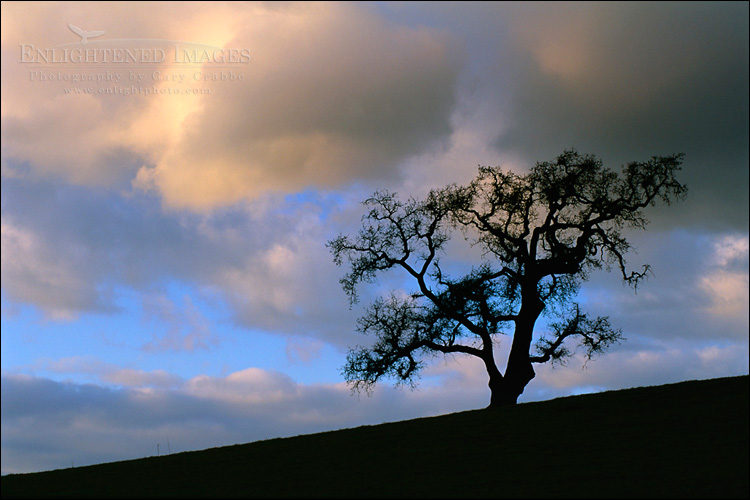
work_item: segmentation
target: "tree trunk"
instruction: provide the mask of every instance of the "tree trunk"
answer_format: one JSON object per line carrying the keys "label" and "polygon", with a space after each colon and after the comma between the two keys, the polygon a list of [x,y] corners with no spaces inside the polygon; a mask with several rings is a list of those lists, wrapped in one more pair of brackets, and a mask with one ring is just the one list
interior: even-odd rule
{"label": "tree trunk", "polygon": [[498,377],[490,373],[490,380],[489,385],[491,392],[491,398],[489,408],[493,408],[516,404],[518,398],[523,392],[527,384],[536,376],[530,360],[530,352],[533,329],[536,321],[544,308],[544,303],[534,294],[531,299],[524,299],[517,319],[514,335],[505,375]]}
{"label": "tree trunk", "polygon": [[535,376],[531,362],[528,361],[528,355],[526,363],[522,362],[511,364],[510,361],[506,373],[502,378],[493,380],[491,377],[489,385],[491,392],[490,404],[487,408],[494,408],[516,404],[518,398],[523,392],[526,386]]}
{"label": "tree trunk", "polygon": [[491,396],[490,403],[488,408],[493,408],[510,404],[515,404],[515,400],[511,401],[508,401],[506,396],[507,390],[507,385],[505,382],[505,378],[497,368],[492,358],[488,359],[484,359],[489,376],[489,385]]}

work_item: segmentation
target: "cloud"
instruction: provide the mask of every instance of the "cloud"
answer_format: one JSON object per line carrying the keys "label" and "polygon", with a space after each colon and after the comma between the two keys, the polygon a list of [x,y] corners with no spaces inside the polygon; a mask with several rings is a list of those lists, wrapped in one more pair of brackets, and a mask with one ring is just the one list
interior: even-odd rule
{"label": "cloud", "polygon": [[81,187],[38,180],[5,178],[2,185],[3,207],[2,222],[3,289],[10,301],[34,305],[49,319],[71,320],[92,312],[114,314],[120,311],[119,301],[129,293],[145,294],[140,300],[147,327],[155,330],[149,350],[186,350],[216,346],[217,341],[205,314],[191,298],[166,296],[166,283],[176,282],[197,296],[212,296],[216,311],[242,328],[261,329],[292,336],[306,335],[343,346],[351,339],[356,311],[349,311],[347,300],[338,282],[339,272],[324,244],[342,228],[331,223],[332,219],[348,225],[348,198],[327,197],[324,193],[311,193],[296,200],[276,196],[209,214],[163,213],[155,197],[130,197],[117,192],[91,190]]}
{"label": "cloud", "polygon": [[726,321],[733,321],[747,329],[748,325],[748,304],[750,300],[749,288],[748,259],[750,255],[748,237],[731,234],[722,237],[714,243],[714,256],[711,269],[699,279],[699,285],[708,297],[707,309],[713,316]]}
{"label": "cloud", "polygon": [[222,379],[206,376],[199,376],[187,381],[185,389],[187,393],[196,397],[222,401],[254,404],[272,404],[296,397],[297,387],[293,380],[289,377],[279,372],[262,370],[257,368],[249,368],[238,372],[233,373]]}
{"label": "cloud", "polygon": [[66,249],[51,247],[43,236],[21,227],[7,217],[3,215],[2,228],[2,288],[8,291],[9,297],[17,301],[37,304],[42,307],[50,318],[58,320],[71,319],[79,309],[85,308],[94,311],[105,311],[113,309],[99,295],[95,284],[85,279],[76,267],[76,262],[72,262],[61,255]]}
{"label": "cloud", "polygon": [[625,346],[587,362],[580,356],[569,361],[565,367],[558,367],[547,365],[536,367],[537,377],[529,386],[528,396],[541,396],[557,391],[569,391],[571,387],[588,388],[585,392],[609,390],[623,387],[622,382],[627,379],[626,387],[634,387],[666,384],[687,380],[704,379],[745,374],[748,369],[748,349],[746,343],[742,349],[737,346],[719,345],[708,346],[693,342],[656,343],[634,349]]}
{"label": "cloud", "polygon": [[[64,4],[46,4],[43,9],[29,9],[20,4],[3,4],[2,66],[3,70],[2,102],[3,168],[5,172],[14,172],[21,164],[29,175],[57,179],[85,186],[129,187],[139,168],[163,154],[175,142],[185,115],[195,110],[195,100],[189,96],[160,96],[122,95],[133,87],[129,76],[137,69],[129,66],[53,64],[42,67],[21,63],[22,45],[43,50],[78,41],[68,27],[69,23],[89,29],[102,29],[106,35],[95,42],[145,39],[166,40],[195,39],[207,44],[222,44],[229,29],[236,30],[239,18],[228,13],[226,8],[210,7],[196,3],[177,9],[168,2],[153,2],[148,6],[92,4],[73,2]],[[142,87],[162,89],[162,84],[154,82],[149,72]],[[67,92],[76,89],[88,89],[94,92]],[[104,81],[91,83],[91,77]]]}
{"label": "cloud", "polygon": [[221,340],[212,332],[208,319],[193,302],[189,295],[183,295],[183,307],[178,306],[164,294],[152,294],[144,296],[143,301],[144,315],[147,321],[155,321],[168,324],[167,331],[163,335],[154,334],[154,340],[141,347],[145,351],[192,351],[196,349],[208,349],[213,345],[217,345]]}
{"label": "cloud", "polygon": [[166,452],[168,439],[173,452],[194,450],[271,438],[295,435],[444,413],[446,409],[456,411],[466,402],[466,393],[452,399],[438,398],[434,389],[422,393],[383,388],[370,398],[353,396],[344,384],[303,385],[278,372],[250,368],[221,377],[197,376],[172,389],[146,388],[112,388],[92,384],[82,385],[21,375],[2,375],[2,473],[38,471],[156,455],[158,443],[162,454]]}
{"label": "cloud", "polygon": [[34,374],[40,372],[54,376],[81,376],[85,379],[111,386],[131,388],[149,388],[168,389],[176,387],[182,384],[183,380],[179,377],[160,369],[151,371],[129,368],[124,368],[116,364],[105,362],[90,356],[74,356],[57,359],[41,358],[30,366],[18,368],[22,371]]}
{"label": "cloud", "polygon": [[[103,364],[96,368],[102,378],[95,384],[78,384],[16,374],[2,374],[2,473],[38,471],[152,456],[160,453],[188,451],[289,436],[482,408],[488,403],[487,376],[480,361],[469,357],[457,356],[430,364],[416,390],[389,387],[387,381],[377,387],[371,396],[352,394],[345,384],[300,384],[279,371],[249,368],[218,377],[200,375],[184,381],[161,371],[145,372]],[[580,393],[666,383],[747,373],[748,351],[731,346],[665,345],[650,343],[635,349],[620,349],[585,364],[582,358],[574,358],[566,367],[535,366],[537,374],[522,397],[522,403]],[[80,370],[92,365],[91,360],[61,360],[58,369]]]}
{"label": "cloud", "polygon": [[[172,4],[118,6],[118,29],[111,27],[112,13],[99,7],[68,9],[57,6],[39,12],[41,27],[51,26],[52,20],[86,14],[86,24],[104,29],[108,40],[121,33],[128,39],[173,37],[251,51],[251,62],[229,69],[159,67],[155,72],[129,66],[106,71],[128,77],[135,72],[145,78],[140,87],[179,90],[178,94],[144,96],[65,93],[76,82],[29,81],[30,73],[19,61],[18,46],[33,39],[37,46],[54,45],[49,34],[39,39],[27,13],[5,6],[3,11],[29,27],[27,33],[15,29],[4,38],[4,100],[21,100],[24,106],[12,105],[3,114],[4,157],[11,162],[4,167],[10,172],[23,163],[36,175],[57,177],[81,185],[125,186],[128,181],[138,190],[155,190],[169,208],[206,210],[256,198],[270,191],[287,193],[310,187],[326,188],[341,186],[360,179],[385,179],[399,177],[398,162],[448,138],[461,57],[449,35],[425,27],[409,28],[385,21],[364,6],[345,3],[292,3],[277,7],[261,4],[223,5],[196,4],[175,16]],[[93,85],[94,90],[105,88],[132,88],[131,81]],[[238,78],[231,81],[207,82],[203,78],[229,73]],[[184,85],[154,78],[179,74],[189,82]],[[79,76],[100,75],[102,68],[83,69]],[[187,93],[192,90],[209,89],[209,94]],[[64,67],[58,72],[68,74],[72,69]],[[144,23],[146,11],[153,18]]]}
{"label": "cloud", "polygon": [[354,322],[353,312],[348,309],[347,300],[338,282],[339,270],[334,266],[330,254],[324,245],[326,240],[335,236],[327,228],[325,221],[300,213],[300,218],[292,223],[296,229],[291,229],[262,250],[247,255],[238,265],[217,270],[216,280],[235,314],[235,320],[241,325],[294,335],[301,334],[324,339],[328,342],[338,343],[352,331]]}
{"label": "cloud", "polygon": [[[380,5],[384,15],[412,24],[425,23],[450,32],[462,41],[466,59],[460,76],[454,126],[456,144],[470,137],[481,138],[478,145],[460,152],[451,165],[438,169],[450,182],[459,181],[478,164],[502,166],[523,173],[536,162],[550,160],[570,146],[602,158],[607,166],[616,170],[625,163],[678,152],[687,153],[679,179],[690,187],[687,201],[671,207],[655,206],[648,215],[656,225],[698,226],[705,230],[746,231],[748,223],[748,137],[749,33],[747,3],[606,3],[559,2],[554,4],[508,2],[444,3],[436,4],[405,3]],[[410,162],[410,172],[428,171],[441,160],[426,156],[422,164]],[[448,155],[460,151],[451,147]]]}
{"label": "cloud", "polygon": [[662,340],[699,339],[709,342],[733,340],[744,343],[748,340],[747,253],[743,249],[748,237],[738,233],[710,234],[680,230],[673,230],[668,232],[654,231],[627,235],[635,249],[627,256],[630,269],[637,269],[648,263],[652,270],[652,275],[635,290],[623,284],[616,273],[596,272],[584,285],[579,299],[592,314],[608,316],[615,327],[622,328],[625,337],[638,336]]}
{"label": "cloud", "polygon": [[708,276],[705,276],[701,281],[701,286],[710,297],[710,305],[708,308],[709,312],[719,317],[739,317],[741,315],[747,319],[745,315],[747,311],[748,297],[748,275],[723,271],[718,271]]}
{"label": "cloud", "polygon": [[121,124],[116,115],[112,116],[104,108],[100,100],[88,95],[75,96],[75,100],[67,96],[57,95],[30,104],[23,116],[15,115],[2,116],[2,135],[4,140],[3,157],[27,164],[34,170],[34,174],[46,177],[64,177],[75,183],[89,185],[109,185],[123,181],[134,174],[139,165],[139,156],[123,144],[116,130]]}
{"label": "cloud", "polygon": [[285,351],[287,358],[290,363],[299,363],[306,364],[320,356],[321,351],[324,346],[322,341],[300,336],[291,338],[287,342]]}
{"label": "cloud", "polygon": [[152,167],[141,168],[135,186],[156,188],[170,207],[203,209],[224,205],[245,197],[253,198],[266,191],[292,192],[311,186],[328,188],[357,179],[386,178],[397,175],[396,162],[419,152],[433,142],[447,137],[450,132],[449,118],[454,101],[454,89],[459,67],[449,38],[428,28],[408,29],[387,24],[363,8],[350,4],[318,4],[268,10],[253,14],[253,29],[240,32],[231,43],[235,46],[252,47],[253,59],[242,83],[225,86],[219,96],[185,122],[180,141]]}
{"label": "cloud", "polygon": [[167,389],[176,386],[181,382],[180,378],[163,370],[156,370],[148,372],[143,370],[133,369],[114,369],[102,374],[102,381],[107,383],[125,387],[154,387],[162,389]]}
{"label": "cloud", "polygon": [[554,5],[528,4],[506,8],[512,33],[503,60],[513,98],[505,109],[509,127],[498,136],[498,148],[518,151],[531,161],[548,160],[570,145],[599,156],[616,168],[626,162],[679,152],[687,153],[681,180],[691,188],[687,202],[679,207],[653,211],[681,223],[738,229],[748,227],[748,180],[748,4],[710,3],[595,4],[559,3]]}
{"label": "cloud", "polygon": [[163,245],[171,246],[185,236],[185,232],[172,221],[152,217],[147,204],[136,205],[124,203],[122,198],[109,192],[94,191],[79,187],[26,178],[4,178],[2,183],[3,263],[2,285],[10,300],[37,305],[49,318],[72,319],[82,312],[115,312],[113,288],[118,284],[137,285],[150,282],[157,273],[152,264],[160,266],[160,273],[172,274],[175,270],[174,251],[169,252],[173,258],[157,258],[155,263],[153,255],[165,255]]}

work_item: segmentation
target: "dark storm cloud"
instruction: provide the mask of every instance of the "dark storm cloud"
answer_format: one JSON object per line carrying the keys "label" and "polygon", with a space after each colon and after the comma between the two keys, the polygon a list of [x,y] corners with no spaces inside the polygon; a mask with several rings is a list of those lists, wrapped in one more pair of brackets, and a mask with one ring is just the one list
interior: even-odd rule
{"label": "dark storm cloud", "polygon": [[747,229],[748,218],[748,4],[743,2],[659,3],[565,3],[517,5],[507,9],[506,23],[513,25],[512,48],[502,49],[502,63],[511,96],[507,110],[510,127],[497,138],[498,149],[518,151],[531,161],[547,161],[569,146],[598,155],[616,169],[625,162],[678,152],[686,153],[682,180],[691,188],[688,203],[669,211],[671,219],[712,228]]}

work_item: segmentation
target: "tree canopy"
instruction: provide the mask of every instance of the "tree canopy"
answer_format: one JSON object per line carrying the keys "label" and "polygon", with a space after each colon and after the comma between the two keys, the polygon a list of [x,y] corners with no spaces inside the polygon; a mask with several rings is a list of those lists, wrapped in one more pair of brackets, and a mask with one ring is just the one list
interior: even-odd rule
{"label": "tree canopy", "polygon": [[[352,304],[358,301],[357,287],[372,282],[382,273],[397,268],[412,279],[416,289],[410,292],[395,291],[371,304],[357,323],[360,333],[376,336],[373,345],[351,349],[342,372],[355,389],[368,389],[385,376],[413,385],[429,354],[463,353],[481,358],[488,372],[492,407],[514,403],[535,375],[532,363],[562,362],[582,347],[589,358],[622,339],[621,331],[612,327],[606,317],[590,318],[573,299],[593,269],[617,269],[625,282],[635,287],[650,273],[648,264],[638,271],[628,269],[625,257],[631,247],[623,234],[626,229],[644,229],[648,223],[643,211],[658,202],[669,204],[685,197],[688,188],[675,179],[684,155],[656,156],[647,161],[627,163],[620,173],[607,169],[597,157],[568,149],[551,162],[537,163],[528,174],[521,175],[494,167],[480,167],[476,179],[466,186],[453,185],[431,191],[424,200],[401,200],[394,192],[377,192],[363,203],[369,210],[363,217],[363,224],[357,236],[342,235],[327,243],[338,266],[348,264],[348,270],[340,281]],[[459,231],[468,243],[480,246],[484,256],[462,274],[451,277],[441,265],[449,239]],[[513,336],[504,374],[497,366],[493,348],[497,334]],[[548,329],[532,344],[535,324],[542,313],[551,317]]]}

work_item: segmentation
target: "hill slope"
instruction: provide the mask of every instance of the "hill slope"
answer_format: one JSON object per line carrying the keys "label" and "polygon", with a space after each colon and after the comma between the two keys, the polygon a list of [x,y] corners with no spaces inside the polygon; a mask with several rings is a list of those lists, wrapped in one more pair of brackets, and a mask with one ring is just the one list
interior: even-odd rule
{"label": "hill slope", "polygon": [[750,495],[749,474],[749,376],[743,376],[599,393],[524,404],[500,410],[477,410],[439,416],[155,457],[45,472],[4,476],[1,480],[3,498],[21,497],[130,498],[139,497],[216,498],[235,497],[412,498],[416,497],[491,498],[689,498],[746,498]]}

